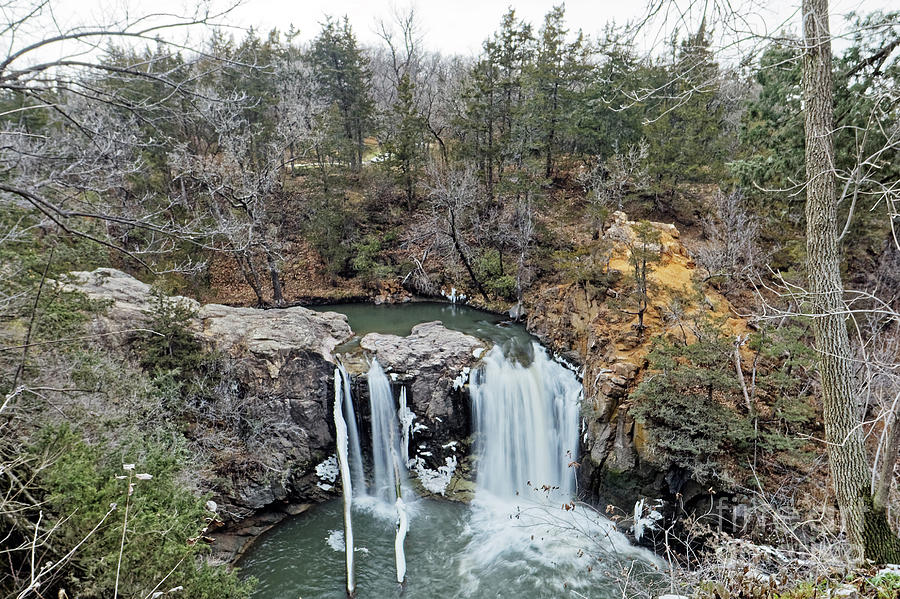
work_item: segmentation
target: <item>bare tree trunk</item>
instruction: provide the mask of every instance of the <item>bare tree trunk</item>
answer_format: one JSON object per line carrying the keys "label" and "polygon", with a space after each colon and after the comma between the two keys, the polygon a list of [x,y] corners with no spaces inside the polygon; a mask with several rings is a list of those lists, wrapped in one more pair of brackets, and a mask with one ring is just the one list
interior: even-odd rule
{"label": "bare tree trunk", "polygon": [[822,386],[826,440],[833,485],[843,521],[850,540],[865,558],[881,563],[900,560],[900,540],[891,532],[884,509],[874,505],[870,489],[871,472],[867,461],[859,411],[855,404],[852,356],[847,327],[840,270],[840,249],[838,245],[833,142],[833,90],[832,61],[827,0],[803,0],[802,9],[804,40],[803,89],[806,112],[805,123],[807,193],[806,211],[807,227],[808,278],[812,298],[813,324]]}
{"label": "bare tree trunk", "polygon": [[267,264],[270,276],[273,293],[273,301],[276,306],[281,306],[284,304],[283,289],[279,271],[277,265],[277,261],[270,250],[266,248],[265,252]]}
{"label": "bare tree trunk", "polygon": [[898,449],[900,449],[900,426],[898,426],[898,418],[900,418],[900,409],[895,408],[888,415],[884,427],[882,449],[882,459],[878,465],[877,479],[874,487],[873,502],[876,509],[887,509],[889,495],[894,475],[894,471],[898,458]]}
{"label": "bare tree trunk", "polygon": [[474,285],[487,304],[490,302],[485,290],[477,278],[459,239],[456,227],[456,221],[455,216],[451,209],[450,214],[450,235],[458,254]]}
{"label": "bare tree trunk", "polygon": [[267,304],[262,293],[262,287],[258,273],[252,261],[252,257],[236,254],[235,257],[241,272],[245,280],[254,292],[257,298],[258,305],[262,306]]}

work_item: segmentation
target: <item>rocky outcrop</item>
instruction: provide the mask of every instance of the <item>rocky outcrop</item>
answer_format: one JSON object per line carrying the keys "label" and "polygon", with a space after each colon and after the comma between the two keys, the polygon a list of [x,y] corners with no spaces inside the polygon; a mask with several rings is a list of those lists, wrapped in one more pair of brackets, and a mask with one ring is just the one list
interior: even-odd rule
{"label": "rocky outcrop", "polygon": [[[646,357],[655,338],[680,332],[676,322],[700,310],[725,319],[730,315],[730,307],[726,299],[711,289],[701,298],[696,300],[695,266],[674,224],[650,223],[659,239],[647,249],[659,255],[648,277],[650,284],[649,305],[645,314],[643,333],[637,330],[637,316],[618,305],[630,285],[633,267],[629,261],[629,247],[636,240],[635,221],[629,221],[623,212],[614,212],[598,240],[591,242],[597,251],[590,253],[590,259],[601,256],[606,275],[601,281],[576,283],[566,282],[535,288],[526,298],[527,328],[546,345],[584,368],[585,412],[586,433],[584,437],[585,458],[580,469],[583,487],[610,503],[627,504],[627,496],[657,493],[661,477],[650,465],[642,430],[629,414],[629,394],[640,381],[647,364]],[[739,319],[729,318],[726,323],[738,333],[747,326]]]}
{"label": "rocky outcrop", "polygon": [[[163,301],[180,303],[193,313],[186,326],[209,352],[219,356],[225,373],[205,417],[194,414],[186,424],[188,439],[202,448],[215,435],[228,438],[224,445],[207,451],[212,462],[195,481],[201,492],[212,492],[224,518],[237,521],[264,508],[281,510],[287,502],[312,502],[324,497],[314,468],[333,452],[334,439],[329,406],[333,398],[334,347],[353,336],[345,316],[331,312],[316,312],[300,307],[268,310],[199,304],[194,300],[176,296]],[[95,332],[114,346],[127,347],[129,340],[147,326],[161,300],[148,285],[120,271],[105,268],[89,272],[71,272],[65,283],[67,288],[83,292],[90,298],[107,304],[106,310],[94,323]]]}
{"label": "rocky outcrop", "polygon": [[461,464],[468,454],[468,437],[471,431],[470,408],[466,387],[470,373],[488,348],[485,342],[469,335],[448,329],[436,321],[416,325],[409,336],[403,337],[374,333],[364,336],[360,343],[362,348],[376,357],[396,386],[406,387],[408,405],[414,416],[409,458],[419,464],[413,471],[425,469],[434,473],[440,468],[447,468],[448,460],[454,464]]}

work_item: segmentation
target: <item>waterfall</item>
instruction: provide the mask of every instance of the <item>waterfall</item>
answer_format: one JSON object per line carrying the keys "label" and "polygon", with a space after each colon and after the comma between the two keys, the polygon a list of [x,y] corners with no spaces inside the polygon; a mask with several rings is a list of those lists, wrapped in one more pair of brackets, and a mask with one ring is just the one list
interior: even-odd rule
{"label": "waterfall", "polygon": [[[351,384],[349,375],[342,364],[338,364],[343,392],[343,414],[348,431],[349,460],[350,464],[352,485],[357,494],[365,495],[366,487],[358,427],[351,392]],[[336,378],[335,385],[338,382]]]}
{"label": "waterfall", "polygon": [[374,358],[367,375],[370,400],[374,481],[372,496],[392,505],[400,494],[400,488],[405,485],[404,473],[407,465],[400,466],[401,445],[399,423],[389,380],[379,363]]}
{"label": "waterfall", "polygon": [[400,419],[407,418],[407,413],[405,387],[401,394],[401,414],[395,407],[393,396],[388,378],[377,360],[373,358],[368,374],[368,383],[370,398],[374,476],[374,496],[380,500],[393,503],[397,514],[395,545],[396,579],[399,584],[405,583],[406,567],[404,544],[409,525],[407,510],[403,498],[405,483],[406,460],[401,466],[401,454],[408,458],[408,429],[405,424],[401,442]]}
{"label": "waterfall", "polygon": [[473,422],[476,434],[477,483],[478,493],[485,491],[499,498],[532,497],[558,492],[568,499],[574,494],[574,470],[568,465],[577,459],[579,411],[581,385],[574,374],[551,359],[544,348],[535,343],[533,347],[533,361],[527,366],[509,359],[498,344],[487,353],[482,366],[471,374],[470,391],[473,407]]}
{"label": "waterfall", "polygon": [[334,383],[335,393],[333,415],[336,432],[336,445],[338,462],[340,471],[343,494],[344,507],[343,511],[345,534],[346,588],[349,597],[353,597],[355,593],[354,546],[351,511],[352,505],[352,485],[348,460],[348,428],[343,416],[342,400],[349,396],[341,392],[344,380],[340,368],[336,367],[334,373]]}

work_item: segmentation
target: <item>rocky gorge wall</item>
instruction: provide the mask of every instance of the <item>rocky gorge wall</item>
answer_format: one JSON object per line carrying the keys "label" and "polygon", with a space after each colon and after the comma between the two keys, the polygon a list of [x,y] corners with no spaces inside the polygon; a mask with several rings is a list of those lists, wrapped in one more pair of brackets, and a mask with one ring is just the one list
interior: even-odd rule
{"label": "rocky gorge wall", "polygon": [[[337,496],[336,472],[332,465],[335,439],[332,417],[336,347],[354,337],[346,316],[333,312],[319,312],[300,307],[267,310],[200,303],[181,296],[160,298],[150,286],[120,271],[106,268],[69,274],[65,286],[107,306],[91,323],[91,330],[111,351],[125,359],[136,335],[148,332],[160,301],[179,305],[192,314],[186,325],[189,332],[228,374],[228,388],[204,408],[207,418],[185,417],[176,411],[167,415],[209,462],[196,470],[191,481],[200,494],[211,494],[226,527],[216,535],[215,552],[222,561],[229,561],[250,540],[287,515],[300,513],[312,504]],[[359,351],[342,357],[351,375],[354,400],[363,440],[368,437],[367,363],[363,353],[377,358],[392,380],[395,398],[405,386],[409,403],[412,434],[410,457],[415,463],[413,474],[426,481],[425,490],[444,495],[449,480],[468,452],[469,410],[465,395],[467,376],[489,344],[431,321],[416,326],[408,337],[370,333],[361,340]],[[225,446],[215,445],[222,428],[232,441]],[[228,421],[238,414],[238,424]]]}
{"label": "rocky gorge wall", "polygon": [[630,395],[644,375],[652,340],[678,332],[678,320],[702,312],[725,319],[725,325],[736,334],[746,333],[746,322],[735,315],[727,299],[715,291],[697,284],[696,267],[675,226],[663,223],[649,223],[659,237],[648,249],[659,258],[648,273],[649,304],[644,317],[644,332],[637,331],[637,317],[616,306],[633,266],[629,261],[630,248],[636,243],[638,223],[615,211],[598,242],[609,248],[607,267],[611,286],[571,283],[537,286],[524,297],[527,328],[549,347],[582,367],[584,389],[585,453],[580,469],[581,489],[588,489],[591,497],[628,509],[638,497],[679,492],[682,481],[666,480],[666,474],[653,467],[652,450],[645,443],[640,425],[629,415]]}

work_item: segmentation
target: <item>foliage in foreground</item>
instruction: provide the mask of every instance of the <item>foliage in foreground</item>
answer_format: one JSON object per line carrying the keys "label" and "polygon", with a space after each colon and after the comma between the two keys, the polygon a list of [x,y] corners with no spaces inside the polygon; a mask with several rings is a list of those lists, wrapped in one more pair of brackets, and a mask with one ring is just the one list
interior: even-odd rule
{"label": "foliage in foreground", "polygon": [[55,543],[71,547],[86,539],[74,556],[68,577],[60,584],[70,595],[82,597],[112,597],[117,586],[120,597],[146,597],[155,592],[183,587],[178,596],[196,599],[240,599],[248,595],[253,583],[240,581],[235,573],[206,564],[200,557],[205,547],[203,533],[214,514],[205,509],[204,502],[184,488],[178,477],[184,457],[182,448],[136,438],[114,454],[105,453],[98,447],[87,444],[68,428],[46,430],[32,451],[57,457],[40,477],[48,495],[48,506],[62,522]]}

